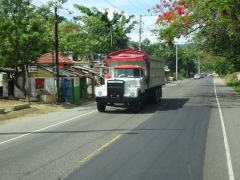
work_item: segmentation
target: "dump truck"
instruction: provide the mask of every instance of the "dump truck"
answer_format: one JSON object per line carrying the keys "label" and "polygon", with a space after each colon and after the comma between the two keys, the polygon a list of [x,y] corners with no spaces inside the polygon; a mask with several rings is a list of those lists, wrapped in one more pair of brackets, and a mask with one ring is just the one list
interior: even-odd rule
{"label": "dump truck", "polygon": [[150,101],[152,103],[157,103],[161,100],[162,94],[162,86],[165,85],[165,60],[162,58],[151,56],[144,52],[130,49],[123,49],[110,53],[104,60],[106,66],[105,73],[106,71],[105,79],[105,83],[95,89],[95,99],[97,103],[97,108],[99,112],[104,112],[107,106],[111,106],[115,104],[121,104],[127,107],[132,109],[132,111],[138,113],[141,109],[143,104]]}

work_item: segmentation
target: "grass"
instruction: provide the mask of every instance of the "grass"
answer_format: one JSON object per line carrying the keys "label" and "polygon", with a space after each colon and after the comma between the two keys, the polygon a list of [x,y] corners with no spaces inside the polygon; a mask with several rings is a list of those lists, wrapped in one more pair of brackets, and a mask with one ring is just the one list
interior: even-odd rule
{"label": "grass", "polygon": [[237,74],[240,74],[239,72],[234,72],[236,73],[229,74],[224,77],[225,80],[227,85],[231,87],[237,92],[240,94],[240,83],[237,78]]}
{"label": "grass", "polygon": [[240,94],[240,82],[226,82],[227,85],[231,87],[237,92]]}

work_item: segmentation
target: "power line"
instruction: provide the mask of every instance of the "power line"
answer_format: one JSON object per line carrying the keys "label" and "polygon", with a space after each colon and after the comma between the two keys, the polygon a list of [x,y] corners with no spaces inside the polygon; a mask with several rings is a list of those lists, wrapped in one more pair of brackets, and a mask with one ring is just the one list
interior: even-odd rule
{"label": "power line", "polygon": [[140,11],[144,14],[145,13],[141,10],[130,1],[128,0],[129,4],[130,3]]}
{"label": "power line", "polygon": [[123,11],[119,9],[115,6],[106,0],[105,1],[115,8],[119,10],[121,12]]}
{"label": "power line", "polygon": [[146,10],[148,9],[146,7],[141,4],[143,3],[141,3],[137,0],[136,1]]}
{"label": "power line", "polygon": [[145,2],[146,1],[142,0],[145,4],[147,6],[150,8]]}
{"label": "power line", "polygon": [[[68,15],[67,13],[62,11],[58,9],[58,14],[62,14],[63,16],[67,16],[73,19],[73,15],[72,17],[69,13]],[[44,3],[38,0],[34,0],[32,1],[32,5],[33,5],[39,8],[39,7],[33,4],[33,2],[38,3],[36,4],[46,5]]]}

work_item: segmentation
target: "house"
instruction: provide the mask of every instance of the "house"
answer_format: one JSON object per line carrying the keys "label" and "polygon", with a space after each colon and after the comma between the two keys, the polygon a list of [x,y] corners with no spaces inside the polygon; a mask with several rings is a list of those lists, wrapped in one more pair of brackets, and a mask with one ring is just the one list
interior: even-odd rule
{"label": "house", "polygon": [[[95,84],[99,84],[103,82],[103,78],[104,76],[102,70],[105,66],[99,66],[95,68],[96,62],[90,61],[74,61],[66,57],[59,53],[58,55],[59,67],[59,85],[60,101],[67,102],[78,102],[79,100],[88,98],[91,94],[92,99],[95,94]],[[56,77],[55,54],[50,53],[46,53],[41,56],[33,61],[31,65],[26,66],[27,72],[26,74],[24,71],[19,71],[18,82],[21,85],[24,77],[27,79],[26,84],[26,89],[29,90],[29,94],[33,99],[45,101],[45,102],[56,101],[57,95]],[[1,74],[0,93],[0,97],[8,98],[11,96],[17,98],[25,98],[23,93],[15,86],[11,80],[9,73],[11,70],[1,69]]]}
{"label": "house", "polygon": [[0,68],[0,98],[8,99],[9,98],[13,98],[14,94],[13,88],[14,90],[14,84],[11,78],[11,73],[13,73],[13,70],[8,68]]}
{"label": "house", "polygon": [[[60,54],[58,56],[59,68],[58,66],[59,72],[59,96],[61,102],[77,102],[82,99],[86,99],[88,94],[88,88],[89,84],[87,84],[87,79],[92,79],[95,83],[95,77],[100,75],[100,73],[94,69],[86,66],[87,62],[76,62]],[[55,101],[57,96],[57,88],[56,84],[57,82],[56,77],[55,54],[47,53],[34,60],[32,64],[28,66],[27,79],[27,87],[30,91],[30,96],[34,97],[38,100],[41,100],[47,102],[51,101]],[[14,93],[16,97],[22,97],[23,93],[19,89],[15,88]],[[19,83],[21,83],[25,74],[21,74],[18,80]],[[94,88],[90,88],[93,90],[91,94],[94,94]],[[94,84],[91,85],[94,86]]]}

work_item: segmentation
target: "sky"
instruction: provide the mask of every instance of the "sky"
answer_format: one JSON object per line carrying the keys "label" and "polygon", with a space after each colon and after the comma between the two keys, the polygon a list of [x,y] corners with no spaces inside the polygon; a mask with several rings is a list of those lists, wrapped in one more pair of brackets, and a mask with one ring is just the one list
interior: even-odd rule
{"label": "sky", "polygon": [[[148,12],[148,9],[151,9],[161,2],[161,0],[68,0],[67,2],[62,5],[74,13],[72,15],[68,15],[64,10],[60,10],[59,15],[70,19],[74,16],[80,15],[80,12],[76,10],[72,5],[76,4],[84,6],[91,8],[91,7],[95,7],[100,10],[103,10],[107,8],[111,11],[119,11],[117,12],[123,11],[128,15],[135,15],[135,16],[134,20],[140,22],[140,14],[142,17],[142,21],[142,26],[141,41],[142,41],[146,38],[147,38],[153,43],[157,42],[157,36],[151,33],[151,30],[155,28],[156,29],[160,28],[158,24],[157,26],[155,23],[157,19],[157,15],[156,13],[155,15],[153,11]],[[128,37],[130,37],[132,41],[139,42],[140,37],[139,36],[139,24],[137,24],[132,32],[128,34]],[[41,4],[45,4],[49,1],[47,0],[32,0],[32,3],[37,5]],[[185,40],[181,40],[179,41],[183,41]]]}

